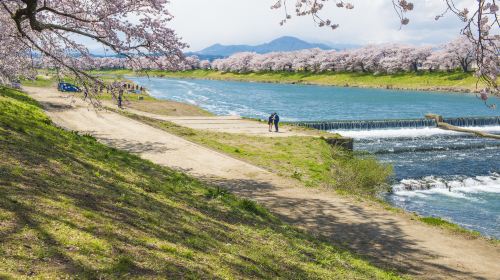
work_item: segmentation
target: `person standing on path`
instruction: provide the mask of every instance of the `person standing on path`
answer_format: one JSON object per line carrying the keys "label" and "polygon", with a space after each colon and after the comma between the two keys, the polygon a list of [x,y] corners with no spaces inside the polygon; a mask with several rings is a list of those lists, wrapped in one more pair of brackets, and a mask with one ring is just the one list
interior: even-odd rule
{"label": "person standing on path", "polygon": [[274,120],[275,132],[279,132],[279,123],[280,119],[278,114],[276,112],[272,115],[274,115]]}
{"label": "person standing on path", "polygon": [[272,129],[274,121],[274,113],[270,115],[268,119],[269,132],[272,132]]}
{"label": "person standing on path", "polygon": [[118,95],[117,102],[118,100],[118,107],[121,108],[122,108],[123,94],[123,89],[120,89]]}

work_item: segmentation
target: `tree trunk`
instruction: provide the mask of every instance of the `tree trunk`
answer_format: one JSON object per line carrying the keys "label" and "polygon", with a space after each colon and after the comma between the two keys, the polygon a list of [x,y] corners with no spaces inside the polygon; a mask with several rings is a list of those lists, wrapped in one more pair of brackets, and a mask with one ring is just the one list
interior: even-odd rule
{"label": "tree trunk", "polygon": [[460,62],[461,67],[464,73],[470,72],[469,71],[469,64],[466,59],[462,59]]}
{"label": "tree trunk", "polygon": [[418,63],[416,62],[412,62],[411,65],[411,70],[414,72],[418,72]]}

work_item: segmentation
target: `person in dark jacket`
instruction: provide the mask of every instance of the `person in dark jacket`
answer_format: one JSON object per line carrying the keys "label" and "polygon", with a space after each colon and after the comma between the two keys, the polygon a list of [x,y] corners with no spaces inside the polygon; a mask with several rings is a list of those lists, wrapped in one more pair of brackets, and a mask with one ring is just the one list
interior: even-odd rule
{"label": "person in dark jacket", "polygon": [[123,96],[123,89],[120,89],[118,95],[117,102],[118,100],[118,107],[121,108],[122,108]]}
{"label": "person in dark jacket", "polygon": [[269,132],[272,132],[272,128],[274,123],[274,114],[271,114],[268,119]]}
{"label": "person in dark jacket", "polygon": [[279,115],[276,112],[272,115],[274,115],[274,121],[275,131],[278,132],[279,132],[279,123],[280,119]]}

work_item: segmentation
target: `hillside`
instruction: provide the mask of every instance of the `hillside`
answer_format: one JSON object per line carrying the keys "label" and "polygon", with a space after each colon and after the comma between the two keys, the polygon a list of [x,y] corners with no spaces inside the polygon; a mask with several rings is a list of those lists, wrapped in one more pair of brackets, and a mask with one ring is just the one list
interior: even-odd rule
{"label": "hillside", "polygon": [[281,222],[260,206],[248,200],[239,199],[223,191],[206,185],[181,173],[161,167],[132,155],[100,144],[92,137],[64,131],[52,125],[37,103],[22,93],[0,87],[0,237],[0,279],[40,278],[59,279],[178,278],[193,279],[206,278],[217,279],[240,278],[331,279],[335,278],[352,279],[397,278],[390,273],[379,269],[345,251],[307,235]]}
{"label": "hillside", "polygon": [[253,46],[249,45],[226,45],[216,44],[202,50],[194,53],[195,55],[208,56],[221,56],[226,57],[239,52],[252,52],[261,53],[294,51],[298,50],[307,49],[318,48],[326,50],[333,49],[325,44],[311,43],[307,42],[294,37],[286,36],[275,39],[270,42],[258,45]]}

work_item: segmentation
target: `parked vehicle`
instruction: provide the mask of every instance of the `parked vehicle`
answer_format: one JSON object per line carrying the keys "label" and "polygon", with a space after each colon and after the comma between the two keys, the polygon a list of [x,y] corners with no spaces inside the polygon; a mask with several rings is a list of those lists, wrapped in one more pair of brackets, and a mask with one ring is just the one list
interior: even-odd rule
{"label": "parked vehicle", "polygon": [[17,89],[21,89],[21,83],[18,81],[13,82],[11,84],[12,88]]}
{"label": "parked vehicle", "polygon": [[81,92],[81,89],[78,87],[74,85],[69,83],[62,82],[58,84],[58,90],[62,92]]}

